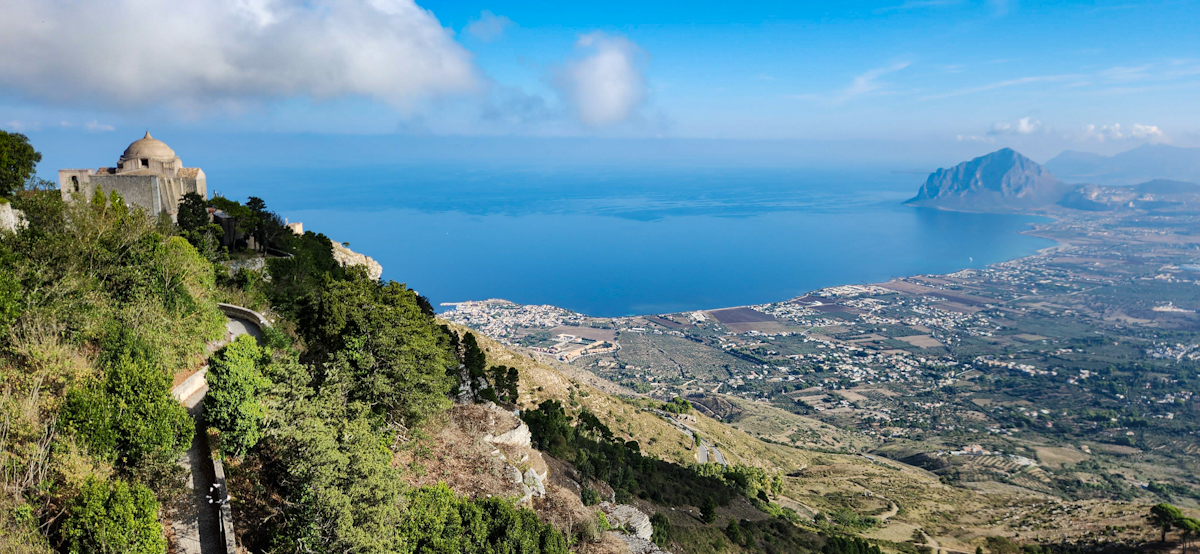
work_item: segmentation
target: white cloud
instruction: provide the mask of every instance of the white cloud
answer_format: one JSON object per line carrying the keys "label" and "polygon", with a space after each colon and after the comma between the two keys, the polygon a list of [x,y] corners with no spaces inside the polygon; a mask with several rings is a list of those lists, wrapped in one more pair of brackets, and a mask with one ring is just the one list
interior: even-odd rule
{"label": "white cloud", "polygon": [[583,35],[575,46],[583,55],[560,68],[555,79],[555,86],[576,111],[580,120],[590,126],[601,126],[620,122],[628,119],[645,98],[646,88],[643,73],[643,54],[636,44],[622,37],[611,36],[598,32]]}
{"label": "white cloud", "polygon": [[98,123],[100,122],[94,119],[84,124],[84,128],[88,131],[93,132],[110,132],[116,129],[111,125]]}
{"label": "white cloud", "polygon": [[1152,125],[1134,124],[1128,127],[1122,127],[1119,123],[1110,125],[1086,125],[1078,138],[1083,141],[1089,141],[1100,142],[1122,140],[1131,140],[1155,143],[1169,142],[1169,139],[1159,127]]}
{"label": "white cloud", "polygon": [[431,13],[409,0],[210,0],[202,2],[180,2],[172,0],[17,0],[6,3],[4,16],[0,18],[0,51],[21,54],[0,56],[0,91],[25,95],[43,101],[79,105],[110,105],[141,109],[157,102],[185,106],[206,106],[271,97],[309,96],[319,99],[349,95],[373,97],[403,108],[426,96],[474,89],[478,79],[471,57]]}
{"label": "white cloud", "polygon": [[899,71],[911,65],[911,62],[899,62],[888,66],[872,69],[856,76],[847,87],[828,95],[820,94],[807,94],[795,96],[799,98],[813,100],[821,100],[836,104],[840,104],[858,97],[883,90],[887,83],[879,81],[880,77]]}
{"label": "white cloud", "polygon": [[1013,122],[996,122],[988,134],[993,135],[1009,135],[1013,134],[1022,135],[1029,135],[1040,131],[1044,129],[1042,122],[1029,117],[1025,117]]}
{"label": "white cloud", "polygon": [[484,42],[490,42],[498,39],[502,37],[507,28],[513,25],[512,20],[505,16],[498,16],[488,10],[483,10],[480,15],[479,19],[471,21],[465,28],[465,32]]}

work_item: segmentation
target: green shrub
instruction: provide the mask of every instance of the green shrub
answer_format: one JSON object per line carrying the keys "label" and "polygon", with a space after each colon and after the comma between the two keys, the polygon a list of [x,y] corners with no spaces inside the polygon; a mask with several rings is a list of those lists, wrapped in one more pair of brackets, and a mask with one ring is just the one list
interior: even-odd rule
{"label": "green shrub", "polygon": [[111,553],[116,554],[160,554],[166,552],[167,544],[157,518],[158,504],[153,494],[147,487],[137,484],[128,484],[120,480],[101,481],[91,478],[83,486],[79,494],[71,500],[66,509],[66,517],[61,530],[63,551],[69,554]]}
{"label": "green shrub", "polygon": [[608,531],[612,529],[612,527],[606,515],[603,511],[597,510],[595,513],[597,519],[599,523],[600,529],[601,532]]}
{"label": "green shrub", "polygon": [[241,335],[232,343],[224,347],[211,357],[207,378],[209,389],[205,401],[205,413],[207,421],[221,432],[221,448],[225,454],[241,457],[258,442],[261,435],[261,425],[266,412],[261,396],[270,386],[270,381],[265,378],[260,370],[264,355],[253,336]]}
{"label": "green shrub", "polygon": [[581,501],[586,506],[592,506],[598,504],[600,501],[600,497],[596,490],[589,487],[584,487],[581,492]]}
{"label": "green shrub", "polygon": [[652,542],[661,547],[666,547],[672,541],[672,526],[668,517],[664,514],[655,512],[650,518],[652,528]]}
{"label": "green shrub", "polygon": [[405,553],[479,553],[484,554],[517,553],[566,554],[568,550],[564,536],[548,524],[542,523],[532,511],[513,507],[509,502],[496,498],[469,500],[457,497],[444,483],[436,486],[416,489],[407,494],[408,506],[401,529]]}
{"label": "green shrub", "polygon": [[194,432],[194,421],[170,393],[172,380],[154,360],[147,344],[134,337],[132,331],[119,327],[104,341],[101,362],[105,379],[72,390],[68,393],[60,420],[64,428],[74,432],[92,454],[126,468],[148,464],[171,464],[191,443]]}

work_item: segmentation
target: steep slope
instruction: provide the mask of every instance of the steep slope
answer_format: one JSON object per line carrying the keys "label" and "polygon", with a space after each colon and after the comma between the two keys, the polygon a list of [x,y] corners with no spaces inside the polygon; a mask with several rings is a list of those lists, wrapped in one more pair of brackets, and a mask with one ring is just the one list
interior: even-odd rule
{"label": "steep slope", "polygon": [[[946,485],[928,471],[883,457],[795,448],[763,440],[744,431],[694,411],[695,421],[672,422],[647,407],[649,400],[637,398],[631,390],[618,396],[603,391],[618,389],[591,374],[568,365],[533,356],[518,348],[509,348],[482,336],[477,337],[490,363],[512,365],[520,370],[520,409],[531,410],[544,400],[557,400],[575,410],[586,408],[611,428],[621,440],[638,440],[645,454],[686,465],[697,463],[697,449],[693,440],[681,432],[680,422],[723,453],[729,464],[761,468],[783,478],[782,491],[771,500],[808,518],[818,514],[852,514],[876,518],[877,524],[863,535],[897,543],[909,540],[915,529],[923,529],[945,547],[971,552],[981,536],[1012,533],[1009,529],[994,525],[998,514],[1013,507],[1045,503],[1045,496],[1014,488],[1003,490],[967,490]],[[663,513],[684,536],[675,552],[708,551],[712,546],[696,548],[693,541],[725,544],[731,553],[740,551],[719,530],[731,518],[766,522],[766,515],[745,503],[719,508],[716,524],[705,525],[698,520],[699,506],[670,508],[634,499],[633,504],[648,514]],[[550,470],[549,483],[567,483],[557,491],[578,489],[561,477],[576,475],[569,465],[545,455]],[[832,433],[828,439],[813,442],[831,444],[850,442],[851,431],[813,426],[812,431]],[[742,406],[747,410],[755,407],[753,417],[770,418],[775,408]],[[574,499],[564,499],[555,510],[579,509]],[[463,487],[462,494],[478,494],[473,485]],[[746,419],[756,427],[768,427],[767,423]],[[787,427],[797,423],[786,419],[778,423]]]}
{"label": "steep slope", "polygon": [[1073,151],[1065,151],[1046,163],[1045,168],[1063,178],[1073,181],[1115,186],[1135,184],[1156,179],[1165,179],[1200,182],[1200,148],[1184,148],[1161,144],[1146,144],[1125,152],[1109,156]]}
{"label": "steep slope", "polygon": [[915,197],[905,203],[909,205],[964,211],[1016,211],[1042,208],[1057,202],[1071,189],[1039,164],[1010,149],[1005,148],[960,164],[952,168],[938,170],[930,175]]}

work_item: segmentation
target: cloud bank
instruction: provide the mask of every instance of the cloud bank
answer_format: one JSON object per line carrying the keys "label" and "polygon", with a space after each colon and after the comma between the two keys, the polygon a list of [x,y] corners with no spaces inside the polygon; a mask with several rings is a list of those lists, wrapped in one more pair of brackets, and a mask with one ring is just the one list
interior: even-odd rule
{"label": "cloud bank", "polygon": [[301,95],[320,99],[349,95],[367,96],[404,109],[426,96],[474,89],[479,78],[471,57],[431,13],[409,0],[207,0],[203,2],[179,2],[171,0],[17,0],[7,4],[0,22],[0,50],[10,53],[0,57],[0,91],[60,104],[114,106],[126,109],[159,103],[203,107],[226,102]]}
{"label": "cloud bank", "polygon": [[1080,140],[1100,142],[1128,139],[1144,141],[1154,143],[1169,142],[1168,137],[1157,125],[1134,124],[1128,127],[1124,127],[1120,124],[1104,125],[1089,125],[1085,126],[1080,136]]}
{"label": "cloud bank", "polygon": [[581,56],[569,62],[557,72],[554,84],[560,93],[575,110],[580,121],[589,126],[602,126],[617,123],[629,119],[646,98],[646,87],[643,72],[643,54],[636,44],[626,39],[597,32],[582,36],[575,45]]}

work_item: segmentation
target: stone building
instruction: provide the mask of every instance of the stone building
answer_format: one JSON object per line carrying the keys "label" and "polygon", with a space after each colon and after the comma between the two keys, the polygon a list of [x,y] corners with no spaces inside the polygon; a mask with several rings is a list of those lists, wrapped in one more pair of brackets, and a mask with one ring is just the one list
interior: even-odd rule
{"label": "stone building", "polygon": [[64,200],[71,201],[76,192],[89,199],[97,189],[107,194],[115,190],[129,203],[144,208],[151,214],[167,213],[172,220],[176,219],[178,206],[184,195],[193,192],[207,198],[206,177],[202,169],[183,167],[180,159],[172,149],[164,143],[154,138],[147,132],[144,137],[130,144],[118,160],[117,167],[108,167],[95,169],[59,169],[59,184]]}

